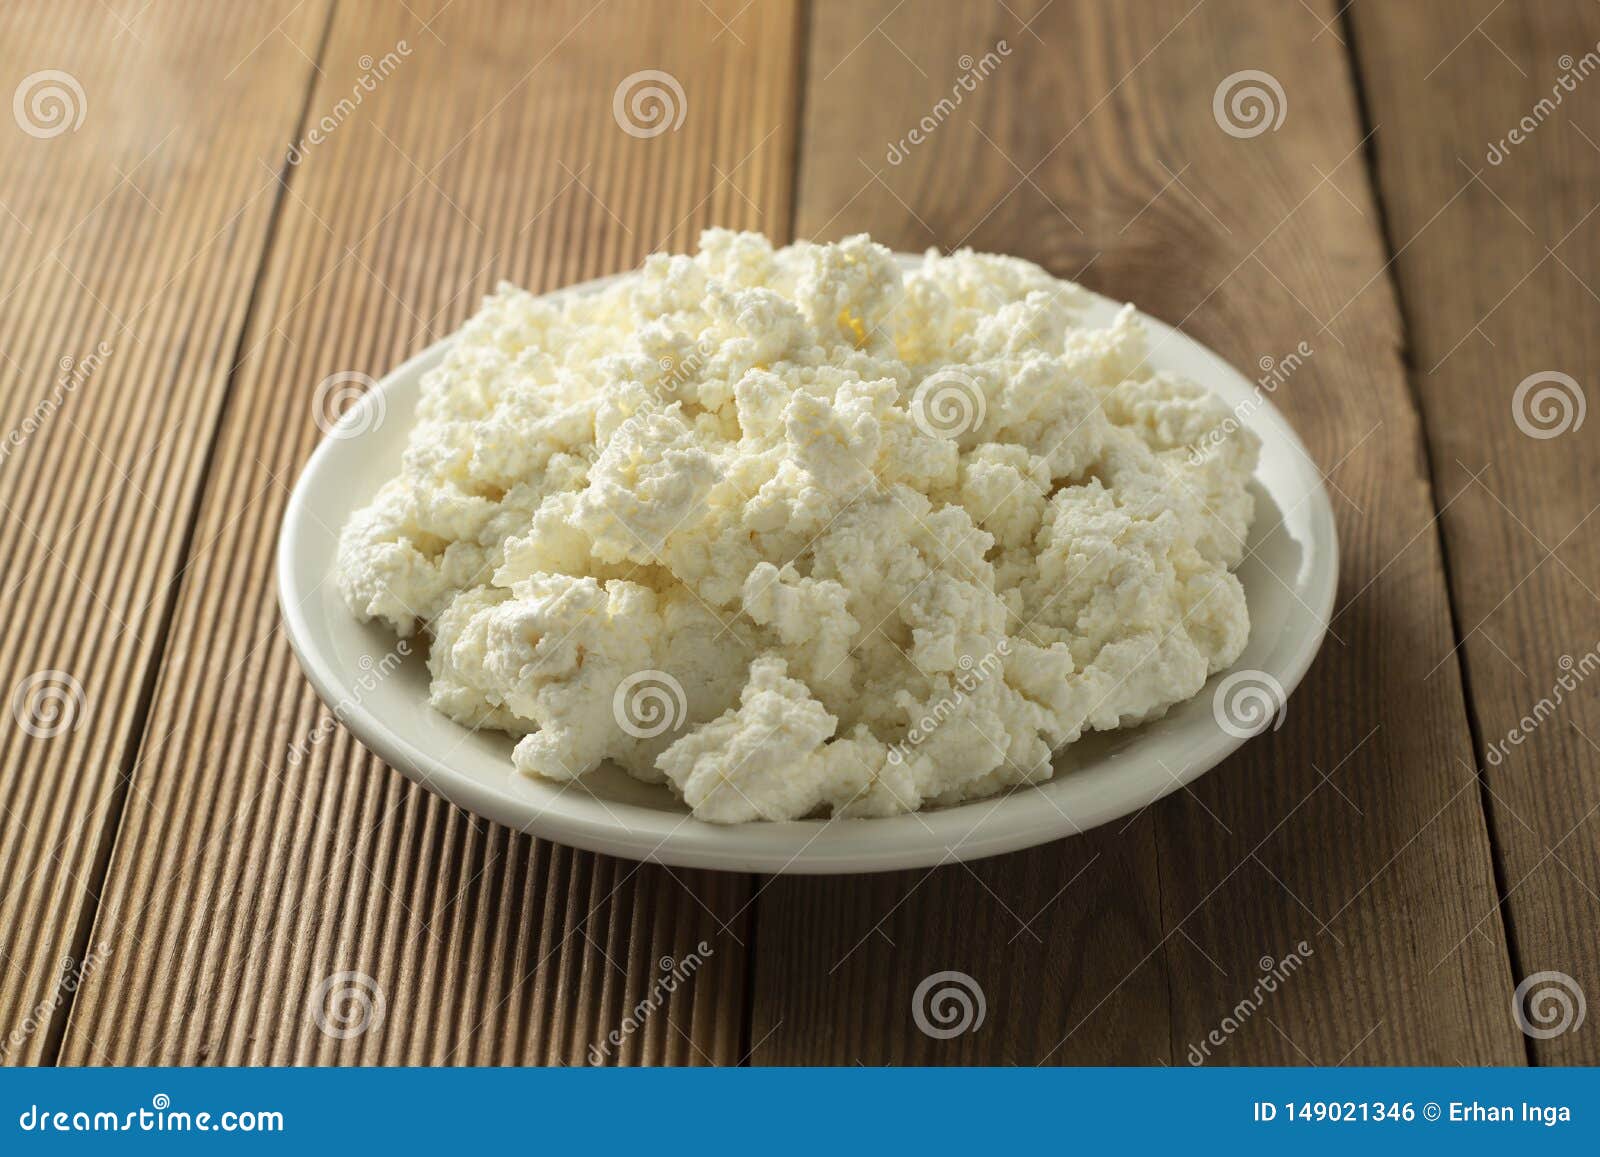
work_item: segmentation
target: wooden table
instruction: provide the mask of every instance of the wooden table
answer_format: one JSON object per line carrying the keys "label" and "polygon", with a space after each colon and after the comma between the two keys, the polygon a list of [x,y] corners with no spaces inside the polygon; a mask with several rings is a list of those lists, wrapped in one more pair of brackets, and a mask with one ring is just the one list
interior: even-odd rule
{"label": "wooden table", "polygon": [[[657,990],[662,960],[709,946],[704,964],[608,1052],[620,1063],[1190,1063],[1502,1064],[1600,1062],[1600,1014],[1549,1038],[1522,1033],[1512,1010],[1519,981],[1546,971],[1600,1000],[1600,681],[1581,683],[1600,636],[1600,421],[1529,406],[1541,388],[1577,403],[1600,382],[1600,147],[1599,10],[1591,3],[1167,0],[557,2],[266,0],[253,6],[57,0],[0,8],[0,81],[27,89],[0,138],[0,549],[4,549],[0,668],[15,706],[56,690],[62,714],[0,729],[0,1025],[7,1061],[34,1063],[580,1063]],[[643,867],[533,840],[459,812],[382,765],[338,729],[297,762],[289,752],[328,718],[280,633],[272,577],[275,534],[291,482],[320,436],[312,395],[335,372],[381,373],[459,325],[501,278],[539,290],[626,268],[656,249],[684,250],[713,223],[823,239],[864,231],[899,249],[967,246],[1020,254],[1179,325],[1244,368],[1312,350],[1274,395],[1327,473],[1344,552],[1331,637],[1283,722],[1189,789],[1084,837],[971,865],[850,879],[754,878]],[[912,993],[936,971],[964,972],[985,995],[982,1027],[942,1040],[918,1030]],[[624,132],[612,99],[623,79],[651,68],[682,89],[682,124]],[[325,1033],[313,1013],[332,976],[369,977],[384,1017],[356,1036]],[[1258,980],[1294,955],[1294,973],[1262,995]],[[1271,108],[1229,99],[1253,83]]]}

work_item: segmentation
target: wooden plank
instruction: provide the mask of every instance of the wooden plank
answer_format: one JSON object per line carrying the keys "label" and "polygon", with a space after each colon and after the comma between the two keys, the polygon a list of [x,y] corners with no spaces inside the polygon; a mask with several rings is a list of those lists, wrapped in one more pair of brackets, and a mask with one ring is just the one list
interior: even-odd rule
{"label": "wooden plank", "polygon": [[[1590,685],[1600,634],[1600,521],[1595,508],[1600,422],[1576,423],[1578,402],[1595,402],[1600,353],[1592,322],[1600,281],[1600,93],[1592,75],[1600,65],[1600,12],[1587,5],[1498,6],[1360,4],[1353,13],[1361,72],[1378,130],[1374,138],[1383,203],[1399,253],[1394,269],[1410,326],[1412,371],[1432,451],[1433,484],[1440,497],[1461,648],[1428,652],[1427,664],[1465,668],[1501,871],[1502,908],[1512,933],[1517,984],[1537,973],[1558,973],[1529,990],[1600,996],[1600,753],[1600,708]],[[1600,1034],[1564,1030],[1556,1003],[1529,1043],[1539,1063],[1600,1063]],[[1548,413],[1536,397],[1552,389]]]}
{"label": "wooden plank", "polygon": [[0,1061],[36,1063],[52,1057],[64,1026],[74,977],[87,963],[86,937],[173,600],[206,461],[278,196],[274,158],[292,131],[313,77],[310,60],[325,24],[327,3],[277,4],[237,13],[159,3],[131,16],[90,0],[6,7],[0,11],[0,71],[7,95],[22,93],[23,111],[0,124],[0,584],[0,691],[12,705],[0,745]]}
{"label": "wooden plank", "polygon": [[[1417,414],[1406,390],[1399,321],[1361,147],[1364,131],[1333,6],[1180,0],[1162,4],[962,6],[880,3],[819,7],[809,57],[796,231],[826,237],[864,230],[899,248],[962,245],[1018,253],[1176,323],[1243,367],[1311,343],[1312,355],[1275,394],[1336,490],[1346,608],[1280,731],[1257,739],[1215,772],[1127,824],[988,863],[857,880],[775,880],[760,894],[752,1033],[759,1061],[1187,1063],[1215,1029],[1224,1039],[1200,1054],[1207,1063],[1517,1063],[1524,1055],[1504,1003],[1508,973],[1458,671],[1427,669],[1451,644],[1451,625]],[[978,1030],[945,1041],[918,1031],[910,1008],[919,982],[945,969],[966,972],[986,994],[987,1018]],[[1279,127],[1245,139],[1223,132],[1212,99],[1225,78],[1248,68],[1280,77],[1288,107]],[[1260,976],[1294,954],[1299,969],[1233,1025]],[[1011,52],[945,110],[937,106],[1003,38]],[[889,152],[926,113],[934,127],[895,164]]]}
{"label": "wooden plank", "polygon": [[[651,992],[662,956],[680,959],[704,939],[711,959],[608,1058],[625,1062],[730,1062],[740,1058],[749,878],[666,871],[544,845],[466,816],[391,772],[340,732],[295,765],[288,751],[327,719],[280,634],[269,573],[286,489],[319,437],[311,402],[318,381],[351,368],[379,373],[459,325],[500,278],[543,289],[630,266],[656,247],[684,248],[711,222],[787,230],[790,212],[797,11],[790,4],[618,6],[576,2],[532,6],[507,2],[464,5],[339,4],[311,108],[313,123],[338,106],[366,68],[405,41],[410,52],[296,168],[225,421],[139,769],[94,935],[117,945],[111,961],[79,995],[62,1054],[67,1062],[580,1062]],[[681,130],[641,140],[613,122],[612,92],[624,76],[648,68],[671,72],[689,100]],[[342,1039],[318,1028],[324,985],[385,1003],[383,1021]]]}

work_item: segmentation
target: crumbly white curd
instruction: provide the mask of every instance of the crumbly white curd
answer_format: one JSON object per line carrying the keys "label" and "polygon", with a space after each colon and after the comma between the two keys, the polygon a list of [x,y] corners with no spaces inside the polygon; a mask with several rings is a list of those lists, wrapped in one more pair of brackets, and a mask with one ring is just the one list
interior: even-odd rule
{"label": "crumbly white curd", "polygon": [[337,579],[354,613],[428,639],[432,707],[465,725],[509,731],[518,772],[566,782],[609,759],[643,781],[664,783],[703,820],[725,823],[820,816],[882,816],[967,800],[1052,776],[1051,753],[1089,731],[1126,727],[1158,717],[1239,657],[1250,629],[1244,594],[1235,575],[1251,520],[1257,440],[1205,389],[1146,365],[1146,336],[1131,306],[1104,329],[1083,325],[1084,291],[1020,259],[969,252],[928,256],[912,272],[867,237],[775,249],[758,234],[707,231],[695,256],[653,256],[636,272],[595,293],[549,301],[503,285],[427,376],[401,471],[343,529]]}

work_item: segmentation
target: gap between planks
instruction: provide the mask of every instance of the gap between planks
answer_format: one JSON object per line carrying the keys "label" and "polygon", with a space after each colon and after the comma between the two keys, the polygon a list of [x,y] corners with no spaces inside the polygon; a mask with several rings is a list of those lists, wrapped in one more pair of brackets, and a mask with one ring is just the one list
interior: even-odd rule
{"label": "gap between planks", "polygon": [[[1523,975],[1514,927],[1514,914],[1505,901],[1508,895],[1503,839],[1489,801],[1489,788],[1482,762],[1485,750],[1481,725],[1474,696],[1450,545],[1443,521],[1444,510],[1439,500],[1440,481],[1419,384],[1412,340],[1414,316],[1410,302],[1395,269],[1401,255],[1395,241],[1387,196],[1378,177],[1378,160],[1375,137],[1380,127],[1375,121],[1350,4],[1346,4],[1335,14],[1344,33],[1344,52],[1349,65],[1363,141],[1364,168],[1378,218],[1377,229],[1387,255],[1384,276],[1394,296],[1400,331],[1400,354],[1407,390],[1418,417],[1421,452],[1428,480],[1428,501],[1434,512],[1433,531],[1440,554],[1452,638],[1455,644],[1463,705],[1472,751],[1479,765],[1475,769],[1479,806],[1487,839],[1496,896],[1502,911],[1502,939],[1508,967],[1514,979]],[[1532,1039],[1524,1035],[1522,1043],[1527,1065],[1537,1064]]]}

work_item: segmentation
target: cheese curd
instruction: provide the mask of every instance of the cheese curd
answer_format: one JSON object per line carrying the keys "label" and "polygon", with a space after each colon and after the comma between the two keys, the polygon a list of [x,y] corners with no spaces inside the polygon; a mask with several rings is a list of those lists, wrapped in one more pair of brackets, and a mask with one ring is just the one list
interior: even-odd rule
{"label": "cheese curd", "polygon": [[928,256],[911,272],[867,237],[775,249],[758,234],[708,230],[695,257],[654,255],[636,272],[596,292],[549,301],[502,285],[427,376],[401,471],[343,529],[337,582],[355,614],[428,639],[432,706],[468,727],[501,729],[518,738],[511,761],[519,772],[568,782],[608,759],[644,781],[664,783],[701,819],[723,823],[822,816],[882,816],[967,800],[1052,776],[1052,753],[1086,733],[1156,719],[1238,658],[1250,630],[1244,594],[1235,575],[1252,517],[1257,440],[1200,386],[1148,368],[1145,332],[1131,306],[1104,329],[1084,326],[1085,293],[1024,260],[970,252]]}

